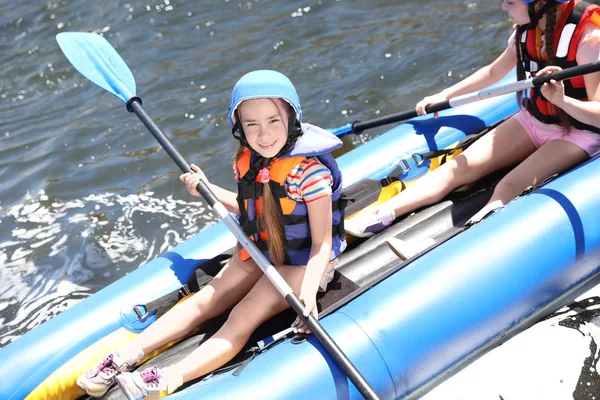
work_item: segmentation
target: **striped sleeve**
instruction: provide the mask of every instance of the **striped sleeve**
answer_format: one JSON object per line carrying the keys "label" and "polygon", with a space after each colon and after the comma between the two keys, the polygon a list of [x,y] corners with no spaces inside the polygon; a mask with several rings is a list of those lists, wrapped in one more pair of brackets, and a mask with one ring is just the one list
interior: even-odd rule
{"label": "striped sleeve", "polygon": [[333,179],[329,169],[315,158],[308,158],[300,163],[290,171],[286,179],[285,186],[287,196],[294,200],[308,203],[332,194]]}

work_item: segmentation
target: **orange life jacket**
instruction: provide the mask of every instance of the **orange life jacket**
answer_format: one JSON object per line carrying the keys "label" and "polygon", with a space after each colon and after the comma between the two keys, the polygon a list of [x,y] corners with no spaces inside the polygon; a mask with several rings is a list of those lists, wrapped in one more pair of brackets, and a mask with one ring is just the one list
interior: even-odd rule
{"label": "orange life jacket", "polygon": [[[332,196],[332,259],[336,258],[346,246],[343,224],[344,215],[343,211],[346,201],[342,196],[342,176],[335,160],[330,151],[342,145],[336,137],[320,128],[307,124],[303,124],[303,134],[287,153],[273,161],[269,169],[270,177],[269,186],[283,217],[285,264],[296,265],[306,265],[309,259],[312,242],[306,204],[289,198],[285,189],[285,180],[289,173],[308,156],[315,157],[330,170],[333,179]],[[236,162],[239,176],[238,185],[238,204],[240,211],[240,224],[245,232],[254,241],[256,245],[271,262],[267,247],[268,235],[266,230],[259,231],[258,222],[264,216],[262,191],[264,184],[260,182],[260,176],[255,171],[251,171],[252,155],[249,150],[245,150]],[[245,249],[240,250],[240,259],[245,260],[250,257]],[[255,177],[246,177],[250,170]]]}

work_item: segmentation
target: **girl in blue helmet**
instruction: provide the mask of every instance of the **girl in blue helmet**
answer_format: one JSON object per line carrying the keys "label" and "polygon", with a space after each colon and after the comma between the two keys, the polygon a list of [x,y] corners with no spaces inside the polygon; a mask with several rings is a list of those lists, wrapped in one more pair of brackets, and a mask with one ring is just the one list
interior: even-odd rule
{"label": "girl in blue helmet", "polygon": [[[501,168],[517,165],[497,185],[488,204],[470,219],[471,224],[478,221],[493,210],[506,204],[530,186],[535,185],[552,175],[566,170],[588,158],[600,149],[600,73],[593,73],[564,82],[549,82],[540,89],[531,89],[526,98],[519,92],[518,98],[521,109],[517,114],[481,138],[465,151],[413,184],[393,198],[377,207],[368,208],[346,223],[346,231],[355,236],[367,237],[383,230],[397,218],[416,209],[439,201],[455,188],[475,181]],[[502,7],[516,23],[516,28],[509,39],[507,48],[499,57],[467,78],[435,95],[426,97],[416,105],[417,114],[424,115],[426,106],[463,94],[480,90],[499,81],[516,66],[518,79],[525,79],[526,73],[539,76],[558,71],[563,68],[600,60],[600,8],[582,1],[554,0],[503,0]]]}
{"label": "girl in blue helmet", "polygon": [[[289,79],[279,72],[263,70],[248,73],[237,82],[232,93],[229,115],[234,137],[241,143],[233,165],[239,193],[234,193],[210,183],[198,166],[191,166],[194,173],[185,173],[180,178],[193,196],[201,196],[195,189],[201,179],[208,184],[228,210],[237,214],[242,227],[305,304],[305,315],[318,316],[316,301],[317,292],[324,289],[333,276],[335,261],[346,245],[344,238],[341,172],[330,152],[343,143],[329,132],[302,122],[302,111],[297,93]],[[90,395],[100,398],[116,380],[129,399],[142,399],[171,393],[185,382],[209,373],[232,359],[243,347],[254,330],[267,319],[288,308],[288,304],[245,250],[238,248],[226,266],[201,290],[168,312],[132,341],[114,353],[109,354],[76,382]],[[128,373],[147,354],[190,333],[199,325],[232,308],[229,318],[218,331],[183,360],[164,368],[153,367],[140,372]],[[310,332],[298,317],[293,325],[298,332]]]}

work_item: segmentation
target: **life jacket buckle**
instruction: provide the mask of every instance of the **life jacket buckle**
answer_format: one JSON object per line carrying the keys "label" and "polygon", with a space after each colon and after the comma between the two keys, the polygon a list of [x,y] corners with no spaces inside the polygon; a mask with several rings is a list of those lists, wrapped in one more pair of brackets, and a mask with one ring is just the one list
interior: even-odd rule
{"label": "life jacket buckle", "polygon": [[538,72],[539,68],[538,63],[532,60],[530,60],[529,63],[530,64],[529,68],[529,72],[532,73]]}

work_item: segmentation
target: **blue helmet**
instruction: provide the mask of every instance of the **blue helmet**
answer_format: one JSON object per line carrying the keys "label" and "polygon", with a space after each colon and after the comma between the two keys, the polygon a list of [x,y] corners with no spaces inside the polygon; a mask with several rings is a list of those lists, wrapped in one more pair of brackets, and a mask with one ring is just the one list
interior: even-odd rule
{"label": "blue helmet", "polygon": [[234,114],[238,106],[245,100],[261,98],[281,98],[290,104],[295,110],[298,115],[298,121],[302,122],[302,112],[299,97],[293,84],[286,76],[279,72],[270,70],[256,70],[248,73],[241,77],[235,85],[232,92],[229,110],[229,118],[232,126],[235,126],[234,118]]}

